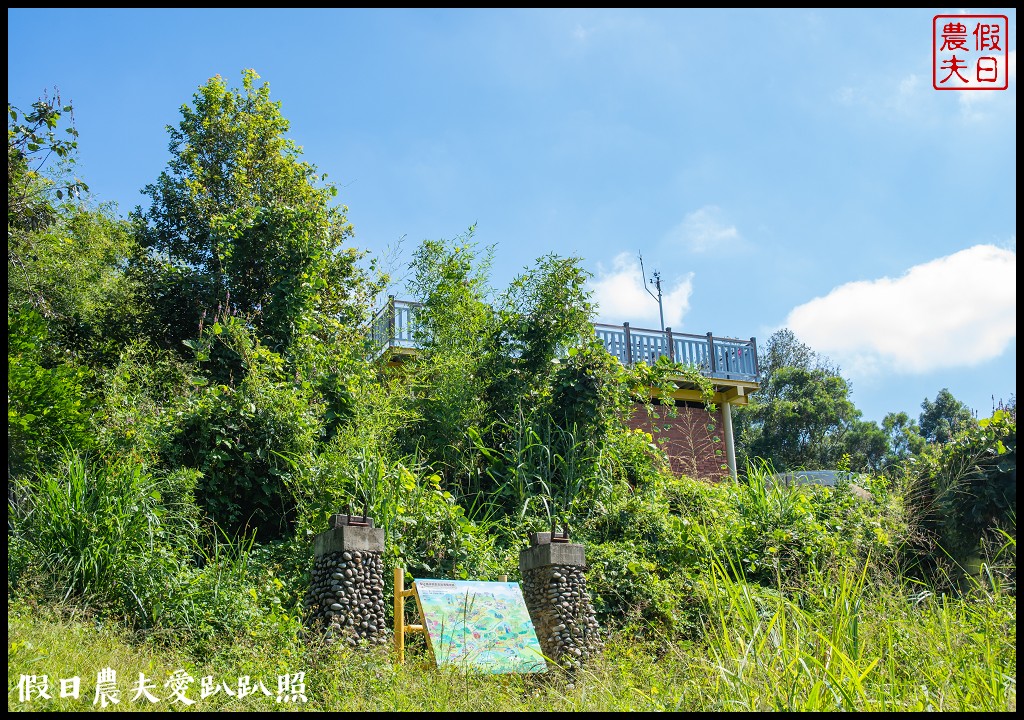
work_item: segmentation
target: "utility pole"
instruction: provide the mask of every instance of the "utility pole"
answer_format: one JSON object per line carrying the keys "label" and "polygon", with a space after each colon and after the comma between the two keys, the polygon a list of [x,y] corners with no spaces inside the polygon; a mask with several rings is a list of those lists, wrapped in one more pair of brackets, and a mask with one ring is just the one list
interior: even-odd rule
{"label": "utility pole", "polygon": [[[652,272],[652,278],[648,279],[644,271],[642,254],[637,253],[639,257],[645,290],[658,302],[660,322],[660,328],[663,333],[665,329],[662,300],[662,289],[661,285],[660,272],[656,270]],[[656,296],[647,286],[648,284],[656,286],[657,292]]]}

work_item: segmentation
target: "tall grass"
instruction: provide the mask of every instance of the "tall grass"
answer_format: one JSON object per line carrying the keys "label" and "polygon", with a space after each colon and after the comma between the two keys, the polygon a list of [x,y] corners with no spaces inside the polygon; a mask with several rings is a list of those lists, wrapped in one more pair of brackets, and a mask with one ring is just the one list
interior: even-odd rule
{"label": "tall grass", "polygon": [[519,408],[514,422],[495,421],[489,432],[493,436],[506,439],[494,447],[489,446],[480,432],[472,427],[468,433],[476,451],[489,463],[486,472],[494,491],[488,500],[491,515],[508,515],[523,524],[533,517],[545,516],[549,524],[556,520],[564,521],[570,517],[586,518],[593,514],[597,502],[610,494],[613,485],[601,463],[600,448],[574,425],[570,428],[559,427],[548,417],[535,424]]}
{"label": "tall grass", "polygon": [[9,519],[13,535],[31,547],[32,562],[41,564],[66,598],[72,595],[112,596],[134,595],[133,584],[154,554],[164,516],[160,483],[147,473],[138,462],[120,458],[104,459],[65,449],[51,468],[20,483],[9,497]]}
{"label": "tall grass", "polygon": [[[351,649],[323,645],[314,637],[301,638],[287,623],[275,629],[261,615],[253,597],[249,628],[227,628],[198,655],[181,644],[152,643],[150,634],[134,634],[107,620],[12,602],[8,609],[9,709],[90,710],[96,673],[108,666],[118,671],[124,694],[141,672],[161,685],[175,670],[184,669],[195,679],[188,694],[197,704],[186,707],[170,703],[165,690],[159,703],[123,701],[118,709],[149,710],[249,711],[287,709],[322,711],[716,711],[1016,711],[1016,608],[1014,588],[1005,584],[1002,564],[1015,555],[1015,540],[1009,535],[966,595],[937,595],[898,577],[881,583],[863,568],[813,569],[796,586],[769,588],[747,582],[737,562],[711,560],[701,588],[708,600],[703,637],[695,642],[643,641],[627,630],[606,628],[606,652],[573,672],[554,670],[533,676],[464,674],[456,667],[435,667],[425,645],[409,647],[405,666],[397,666],[388,648]],[[19,700],[16,688],[23,675],[48,676],[52,681],[77,675],[82,679],[83,697]],[[225,547],[226,557],[212,551],[206,568],[223,567],[224,601],[248,602],[232,592],[244,579],[246,564],[237,547]],[[239,698],[222,693],[200,698],[200,678],[211,677],[230,686],[244,676],[262,680],[271,693]],[[292,705],[276,702],[277,681],[283,673],[304,673],[307,703]],[[218,610],[227,615],[239,610],[223,603]]]}
{"label": "tall grass", "polygon": [[[114,667],[122,678],[166,676],[185,668],[196,680],[208,676],[231,682],[242,676],[261,677],[273,694],[238,699],[221,692],[187,707],[127,703],[118,709],[264,710],[294,708],[273,698],[281,673],[305,672],[309,710],[580,711],[940,710],[955,711],[1014,711],[1016,706],[1015,535],[1005,531],[964,592],[942,595],[859,553],[818,552],[820,527],[804,488],[767,487],[755,476],[749,484],[723,487],[705,516],[686,510],[694,528],[682,539],[695,544],[684,567],[662,552],[664,572],[689,572],[697,581],[684,585],[703,629],[683,641],[662,637],[653,641],[621,627],[605,627],[606,653],[575,672],[552,671],[541,676],[453,676],[450,668],[435,668],[425,647],[410,650],[408,664],[398,668],[387,649],[351,650],[324,646],[300,633],[298,616],[286,602],[268,603],[267,594],[287,594],[248,540],[190,544],[180,567],[169,565],[177,556],[162,544],[168,513],[155,480],[129,462],[104,462],[69,453],[62,464],[18,491],[9,509],[15,538],[41,561],[67,597],[106,593],[138,605],[150,622],[121,629],[109,613],[75,617],[18,602],[8,603],[9,709],[90,710],[92,698],[18,701],[16,688],[22,675],[81,676],[84,685],[104,667]],[[390,529],[389,551],[420,562],[420,570],[441,573],[471,568],[475,577],[495,576],[514,564],[514,552],[499,556],[432,476],[410,459],[409,465],[359,464],[338,488],[360,496]],[[776,543],[809,558],[796,572],[749,572],[748,554],[771,563]],[[469,512],[497,528],[493,506],[481,498]],[[649,563],[638,540],[623,551],[629,562]],[[304,579],[296,575],[291,590],[301,593]],[[715,511],[735,504],[736,517]],[[310,549],[298,542],[295,557]]]}
{"label": "tall grass", "polygon": [[714,691],[725,708],[748,711],[771,710],[908,710],[1005,711],[1016,706],[1015,598],[997,587],[978,585],[969,596],[936,596],[902,581],[883,588],[872,587],[865,568],[813,571],[796,593],[771,592],[747,583],[736,565],[713,561],[705,581],[712,604],[706,640],[715,675]]}
{"label": "tall grass", "polygon": [[[266,638],[239,637],[212,656],[197,658],[87,617],[71,617],[47,610],[30,612],[18,602],[8,607],[8,667],[9,709],[90,710],[96,673],[104,667],[116,668],[125,695],[119,710],[256,711],[260,710],[493,712],[498,711],[756,711],[761,710],[1016,711],[1015,600],[987,590],[974,597],[952,598],[900,592],[896,587],[872,587],[864,575],[852,572],[828,579],[830,587],[805,588],[803,602],[757,591],[721,567],[708,575],[708,583],[720,592],[707,617],[709,632],[704,641],[693,643],[645,643],[626,631],[609,632],[605,653],[574,672],[553,671],[540,675],[462,674],[457,667],[435,667],[425,647],[409,648],[405,665],[396,665],[389,648],[354,650],[290,638],[269,646]],[[185,669],[195,680],[187,694],[198,702],[188,707],[169,703],[162,687],[160,703],[129,702],[131,684],[141,672],[161,685],[176,669]],[[81,675],[84,698],[19,701],[16,689],[21,674],[59,678]],[[208,676],[233,686],[243,674],[263,681],[270,691],[240,699],[222,693],[200,699],[200,678]],[[288,705],[274,701],[279,675],[304,671],[307,703]]]}

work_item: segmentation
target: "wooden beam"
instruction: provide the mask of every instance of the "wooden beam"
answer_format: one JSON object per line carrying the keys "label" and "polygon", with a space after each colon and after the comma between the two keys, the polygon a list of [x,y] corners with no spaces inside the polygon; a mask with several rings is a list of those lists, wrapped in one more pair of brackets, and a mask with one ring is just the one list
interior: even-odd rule
{"label": "wooden beam", "polygon": [[405,654],[405,632],[404,607],[405,603],[404,580],[404,568],[395,567],[393,571],[394,597],[393,602],[394,608],[394,646],[397,664],[404,664]]}
{"label": "wooden beam", "polygon": [[734,404],[746,404],[746,389],[741,386],[730,388],[720,393],[726,402],[730,402]]}

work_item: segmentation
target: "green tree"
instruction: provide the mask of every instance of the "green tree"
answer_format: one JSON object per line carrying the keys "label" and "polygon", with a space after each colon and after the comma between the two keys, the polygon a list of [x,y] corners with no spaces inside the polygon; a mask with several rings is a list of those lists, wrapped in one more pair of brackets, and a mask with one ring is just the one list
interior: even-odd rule
{"label": "green tree", "polygon": [[859,471],[878,472],[885,468],[890,452],[890,437],[885,430],[875,422],[856,419],[851,422],[843,441],[844,452],[849,456],[849,468]]}
{"label": "green tree", "polygon": [[476,226],[471,226],[466,233],[452,240],[424,240],[415,252],[411,263],[410,292],[421,305],[417,308],[414,336],[421,350],[412,362],[413,410],[415,421],[403,433],[406,453],[418,448],[426,454],[427,460],[450,479],[456,473],[466,473],[471,445],[467,432],[484,422],[483,382],[480,369],[485,352],[485,341],[492,314],[489,302],[491,291],[488,275],[493,251],[489,248],[482,249],[473,238]]}
{"label": "green tree", "polygon": [[114,217],[111,207],[91,208],[84,203],[63,202],[53,208],[52,221],[42,229],[9,232],[8,295],[9,311],[28,307],[46,320],[53,354],[67,353],[77,361],[94,365],[108,365],[114,362],[121,347],[135,336],[139,328],[140,288],[124,271],[124,265],[137,248],[127,223]]}
{"label": "green tree", "polygon": [[169,129],[171,158],[165,171],[142,191],[152,202],[145,212],[138,208],[134,215],[142,245],[149,251],[136,268],[147,277],[157,309],[154,332],[173,348],[182,340],[196,336],[203,317],[221,306],[242,317],[256,329],[261,340],[276,352],[287,352],[296,338],[313,336],[338,341],[361,325],[376,287],[356,264],[362,254],[344,243],[354,234],[345,214],[348,208],[331,205],[337,191],[313,165],[302,160],[300,147],[284,134],[290,129],[279,102],[270,100],[270,89],[253,70],[245,70],[241,89],[230,89],[220,75],[210,79],[181,110],[182,121]]}
{"label": "green tree", "polygon": [[[533,266],[515,278],[496,303],[496,319],[486,343],[485,373],[487,378],[486,399],[491,414],[505,419],[512,418],[520,406],[536,411],[537,417],[548,416],[563,428],[576,424],[581,431],[585,425],[601,421],[599,392],[596,386],[591,397],[583,398],[584,385],[598,381],[587,369],[586,355],[595,336],[592,324],[595,309],[585,288],[589,274],[582,269],[580,258],[564,258],[552,253],[539,258]],[[559,373],[562,391],[553,398],[552,388]],[[577,393],[571,392],[574,379],[578,381]]]}
{"label": "green tree", "polygon": [[916,421],[912,420],[906,412],[893,412],[886,415],[883,419],[882,429],[886,433],[889,447],[884,464],[891,472],[899,468],[901,463],[913,456],[920,454],[928,442],[921,436],[920,429]]}
{"label": "green tree", "polygon": [[72,107],[61,103],[59,93],[52,98],[45,97],[35,102],[27,115],[9,103],[8,140],[8,316],[30,309],[38,314],[47,322],[51,358],[69,353],[80,362],[99,352],[103,339],[118,335],[123,326],[130,326],[135,303],[131,285],[124,277],[123,266],[134,247],[125,223],[115,218],[111,207],[96,208],[89,205],[88,186],[74,175],[78,134],[72,121]]}
{"label": "green tree", "polygon": [[752,421],[750,428],[753,432],[744,438],[747,457],[759,457],[770,461],[776,470],[832,468],[845,451],[844,438],[851,425],[860,415],[849,399],[849,387],[844,379],[821,369],[806,370],[801,368],[783,367],[774,372],[771,381],[775,396],[767,400],[759,398],[748,406]]}
{"label": "green tree", "polygon": [[9,469],[15,476],[48,465],[66,445],[83,451],[95,446],[95,418],[92,412],[102,392],[96,371],[114,362],[124,342],[133,334],[136,302],[134,285],[124,276],[124,263],[135,247],[126,223],[114,217],[112,208],[91,206],[87,185],[74,175],[78,134],[72,122],[72,106],[62,104],[58,93],[53,98],[43,97],[25,114],[9,103],[8,138],[8,405]]}
{"label": "green tree", "polygon": [[592,324],[595,309],[585,288],[589,276],[578,257],[562,257],[550,252],[518,275],[496,302],[495,319],[487,339],[482,370],[487,416],[495,420],[485,428],[480,444],[491,450],[486,474],[502,492],[509,509],[523,516],[533,503],[535,510],[563,514],[585,505],[595,496],[598,456],[607,436],[622,420],[617,392],[621,389],[621,365],[597,342]]}
{"label": "green tree", "polygon": [[309,460],[320,440],[331,437],[352,414],[352,379],[371,372],[365,360],[365,334],[371,299],[378,289],[373,264],[366,271],[358,263],[363,254],[346,243],[354,234],[344,206],[333,205],[337,189],[303,159],[300,147],[286,135],[290,125],[254,70],[245,70],[241,88],[230,88],[220,75],[208,80],[181,109],[181,122],[169,129],[171,158],[158,179],[143,190],[151,205],[132,214],[143,252],[134,259],[131,270],[147,289],[153,310],[148,316],[147,332],[162,348],[191,350],[198,370],[196,383],[204,386],[163,432],[168,441],[162,455],[169,467],[190,467],[202,472],[198,493],[213,520],[234,531],[257,527],[267,538],[290,532],[295,505],[288,489],[293,467]]}
{"label": "green tree", "polygon": [[[414,335],[421,349],[397,371],[406,375],[412,396],[411,422],[402,428],[403,453],[420,452],[471,505],[497,508],[496,513],[522,518],[557,506],[560,513],[595,507],[587,501],[609,490],[608,472],[599,480],[599,461],[643,456],[624,424],[639,380],[625,370],[596,340],[592,323],[594,309],[585,287],[587,276],[578,258],[546,254],[521,273],[495,299],[487,278],[492,253],[479,250],[471,232],[452,241],[423,241],[413,258],[410,286],[418,302]],[[603,453],[610,440],[623,445],[618,453]]]}
{"label": "green tree", "polygon": [[785,367],[793,367],[808,370],[821,370],[828,374],[839,375],[839,369],[830,359],[816,352],[806,344],[801,342],[789,328],[783,328],[773,333],[764,347],[759,358],[759,367],[765,382],[759,392],[760,397],[771,397],[776,389],[771,381],[775,371]]}
{"label": "green tree", "polygon": [[[851,429],[856,429],[854,450],[862,463],[870,465],[877,453],[875,433],[868,426],[858,425],[861,414],[849,399],[850,386],[831,362],[797,339],[790,329],[782,329],[770,336],[760,359],[762,375],[761,388],[748,406],[736,408],[735,433],[737,437],[737,459],[741,466],[757,458],[769,461],[776,471],[833,468],[850,449],[846,445]],[[862,466],[850,469],[867,469]]]}
{"label": "green tree", "polygon": [[950,441],[956,432],[976,423],[973,413],[965,404],[956,399],[948,389],[944,388],[937,394],[934,402],[926,398],[922,403],[922,412],[919,418],[920,435],[929,442],[945,443]]}

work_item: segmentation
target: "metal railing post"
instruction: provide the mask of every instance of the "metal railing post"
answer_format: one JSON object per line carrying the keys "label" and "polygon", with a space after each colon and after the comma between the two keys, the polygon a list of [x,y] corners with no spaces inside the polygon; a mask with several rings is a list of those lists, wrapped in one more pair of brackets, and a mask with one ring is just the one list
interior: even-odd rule
{"label": "metal railing post", "polygon": [[708,331],[707,336],[710,362],[709,364],[710,368],[709,372],[713,374],[717,372],[717,362],[712,333]]}
{"label": "metal railing post", "polygon": [[753,356],[753,375],[755,380],[759,379],[759,371],[758,369],[759,363],[756,342],[756,337],[751,337],[750,339]]}
{"label": "metal railing post", "polygon": [[395,340],[395,313],[396,315],[395,298],[393,295],[388,295],[388,346],[393,345]]}
{"label": "metal railing post", "polygon": [[668,345],[668,354],[670,361],[675,362],[674,343],[672,334],[672,330],[669,326],[666,330],[666,333]]}
{"label": "metal railing post", "polygon": [[633,356],[630,330],[628,321],[623,324],[626,347],[626,353],[627,365],[632,365],[633,361],[632,354]]}

